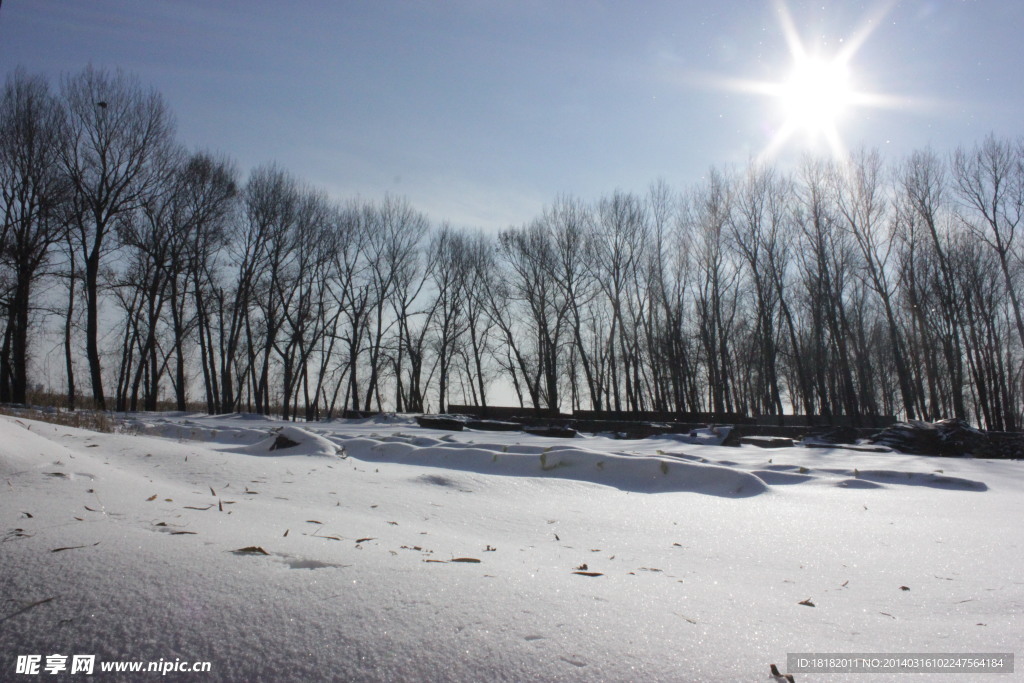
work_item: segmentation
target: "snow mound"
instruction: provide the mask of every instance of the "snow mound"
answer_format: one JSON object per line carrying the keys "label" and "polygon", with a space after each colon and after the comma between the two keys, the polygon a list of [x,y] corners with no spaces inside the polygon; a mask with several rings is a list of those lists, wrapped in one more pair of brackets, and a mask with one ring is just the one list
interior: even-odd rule
{"label": "snow mound", "polygon": [[857,473],[857,479],[884,484],[898,484],[916,486],[923,486],[942,489],[966,491],[986,491],[989,487],[983,482],[959,477],[949,476],[934,472],[928,473],[885,470],[862,470]]}
{"label": "snow mound", "polygon": [[754,470],[753,473],[766,483],[772,485],[786,485],[803,483],[814,478],[808,474],[804,474],[777,470],[773,469],[764,469],[762,470]]}
{"label": "snow mound", "polygon": [[209,443],[218,443],[230,445],[254,444],[267,438],[267,430],[253,427],[241,427],[205,424],[199,421],[190,420],[176,421],[161,418],[151,419],[136,417],[125,421],[125,426],[133,433],[183,441],[195,441]]}
{"label": "snow mound", "polygon": [[989,489],[983,481],[946,475],[940,470],[928,472],[886,469],[810,468],[802,466],[779,464],[771,464],[750,472],[771,486],[797,484],[810,481],[853,489],[865,489],[884,488],[888,485],[919,486],[948,490],[982,492]]}
{"label": "snow mound", "polygon": [[270,456],[293,455],[340,456],[344,450],[330,440],[322,436],[298,427],[287,425],[271,430],[270,435],[254,444],[243,447],[235,451],[252,455],[266,455]]}
{"label": "snow mound", "polygon": [[532,448],[479,444],[437,445],[422,447],[407,440],[392,438],[385,440],[366,438],[353,438],[342,441],[346,454],[360,460],[435,467],[493,475],[558,478],[595,483],[625,491],[650,493],[671,492],[690,492],[716,496],[738,498],[758,495],[769,490],[765,482],[752,473],[717,465],[684,461],[680,459],[610,453],[569,446],[543,448],[536,452]]}
{"label": "snow mound", "polygon": [[9,476],[44,466],[66,458],[71,454],[67,449],[32,431],[33,425],[38,427],[39,423],[25,422],[15,418],[3,417],[0,421],[0,476]]}
{"label": "snow mound", "polygon": [[851,478],[839,480],[836,484],[837,487],[855,489],[876,489],[885,488],[884,485],[863,479]]}

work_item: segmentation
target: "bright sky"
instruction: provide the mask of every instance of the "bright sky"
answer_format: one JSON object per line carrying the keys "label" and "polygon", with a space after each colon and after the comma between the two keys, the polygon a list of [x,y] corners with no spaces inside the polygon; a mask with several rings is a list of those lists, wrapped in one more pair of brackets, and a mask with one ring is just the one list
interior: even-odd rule
{"label": "bright sky", "polygon": [[941,153],[979,141],[990,132],[1013,138],[1021,134],[1024,3],[1009,0],[789,1],[607,0],[448,0],[444,2],[325,0],[7,0],[0,8],[0,66],[5,74],[18,65],[54,78],[92,64],[131,71],[164,95],[178,118],[180,139],[188,145],[226,152],[245,170],[270,160],[339,198],[401,193],[437,221],[494,229],[526,222],[562,192],[590,200],[617,189],[641,192],[658,177],[681,189],[697,182],[710,166],[739,165],[765,152],[788,165],[806,148],[877,147],[890,159],[929,145]]}

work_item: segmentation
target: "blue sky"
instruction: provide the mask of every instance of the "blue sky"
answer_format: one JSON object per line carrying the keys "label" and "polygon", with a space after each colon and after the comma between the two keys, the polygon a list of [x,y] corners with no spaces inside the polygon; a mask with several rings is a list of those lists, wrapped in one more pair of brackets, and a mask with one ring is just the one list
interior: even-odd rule
{"label": "blue sky", "polygon": [[[336,197],[404,195],[436,221],[492,229],[527,222],[560,193],[590,200],[619,189],[641,192],[658,177],[681,189],[698,182],[710,166],[742,165],[767,148],[783,121],[778,98],[733,87],[738,82],[780,82],[793,62],[781,18],[787,11],[806,51],[827,56],[858,44],[848,64],[852,88],[893,98],[889,106],[852,108],[836,126],[845,146],[878,147],[890,160],[927,145],[942,153],[979,141],[990,132],[1013,138],[1021,134],[1024,3],[1013,1],[908,0],[879,2],[789,1],[634,1],[449,0],[444,2],[365,0],[6,0],[0,8],[0,66],[6,74],[18,64],[56,79],[87,64],[128,70],[163,94],[177,116],[180,140],[190,146],[226,152],[245,170],[272,160]],[[807,147],[824,148],[796,135],[778,149],[777,163],[789,166]]]}

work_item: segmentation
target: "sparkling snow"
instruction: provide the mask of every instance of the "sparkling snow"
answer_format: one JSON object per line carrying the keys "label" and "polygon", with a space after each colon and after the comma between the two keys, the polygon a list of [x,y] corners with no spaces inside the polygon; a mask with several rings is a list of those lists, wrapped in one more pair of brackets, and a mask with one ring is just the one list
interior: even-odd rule
{"label": "sparkling snow", "polygon": [[[127,417],[128,434],[101,434],[22,419],[0,418],[0,680],[13,679],[17,655],[96,654],[96,660],[211,661],[211,673],[167,675],[167,680],[524,681],[767,681],[770,663],[785,671],[787,652],[1024,652],[1024,462],[934,458],[827,448],[729,448],[671,438],[626,441],[597,436],[558,440],[512,433],[425,430],[403,417],[298,425],[239,415],[219,416],[136,414]],[[797,681],[852,680],[850,675],[797,674]],[[96,674],[97,680],[120,680],[116,674]]]}

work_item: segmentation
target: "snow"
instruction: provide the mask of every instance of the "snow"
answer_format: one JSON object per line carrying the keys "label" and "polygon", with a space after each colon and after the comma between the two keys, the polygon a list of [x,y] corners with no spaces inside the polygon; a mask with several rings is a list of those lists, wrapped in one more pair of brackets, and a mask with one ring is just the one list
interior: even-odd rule
{"label": "snow", "polygon": [[[524,681],[767,680],[770,663],[785,669],[787,652],[1021,652],[1024,641],[1024,529],[1024,463],[860,452],[841,448],[731,448],[670,438],[618,440],[600,435],[558,440],[510,432],[435,432],[404,416],[300,425],[243,415],[137,414],[127,416],[128,433],[101,434],[22,419],[0,418],[0,679],[14,678],[16,655],[95,654],[99,661],[211,661],[211,673],[167,675],[168,680]],[[797,674],[797,681],[850,680],[839,674]]]}

